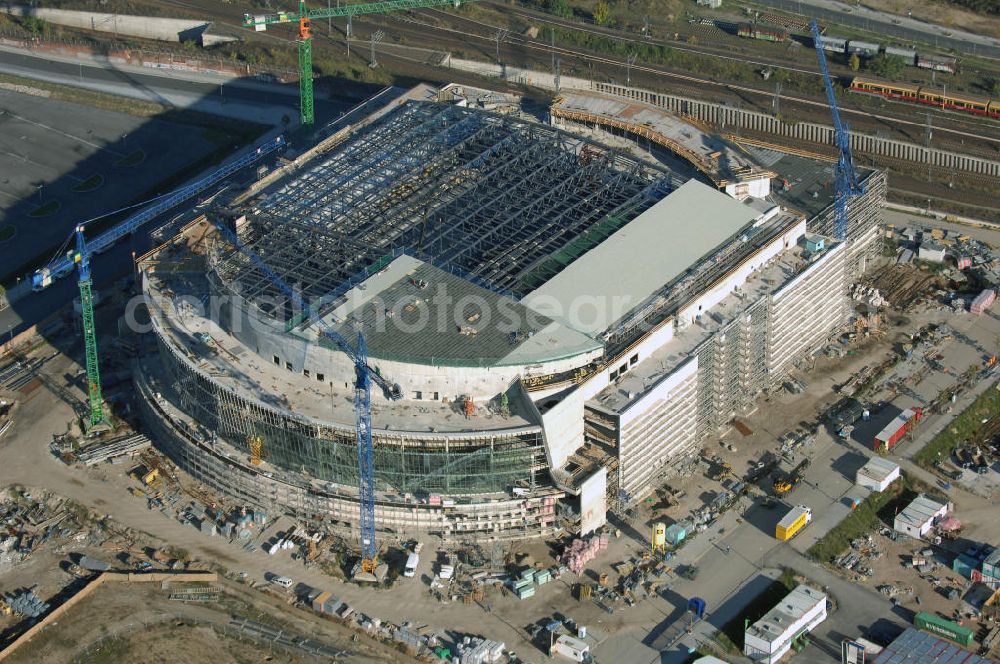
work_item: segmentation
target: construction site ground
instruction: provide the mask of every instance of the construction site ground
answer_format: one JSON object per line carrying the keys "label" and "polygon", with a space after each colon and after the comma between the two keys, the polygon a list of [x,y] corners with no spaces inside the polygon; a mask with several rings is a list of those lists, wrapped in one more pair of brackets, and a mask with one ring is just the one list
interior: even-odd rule
{"label": "construction site ground", "polygon": [[[813,461],[801,485],[783,501],[786,505],[805,504],[814,508],[815,520],[787,546],[774,540],[774,526],[786,510],[747,502],[723,515],[679,551],[668,567],[699,566],[703,569],[696,581],[668,573],[652,580],[661,585],[650,599],[640,590],[633,608],[617,602],[613,614],[595,602],[578,600],[572,591],[577,583],[594,584],[603,573],[615,584],[620,562],[640,557],[649,545],[649,527],[655,520],[678,521],[711,502],[724,486],[706,476],[717,469],[711,464],[691,467],[688,476],[670,481],[669,487],[687,492],[678,505],[662,510],[643,502],[632,517],[613,526],[621,532],[579,578],[571,574],[539,587],[535,597],[523,601],[490,586],[480,601],[467,604],[444,593],[440,601],[430,586],[438,542],[427,539],[416,578],[398,580],[391,590],[364,588],[339,581],[283,551],[273,556],[206,534],[146,506],[147,500],[128,491],[138,483],[126,474],[132,464],[107,464],[88,469],[66,466],[48,451],[54,435],[66,434],[73,413],[67,401],[83,400],[78,364],[44,344],[32,353],[46,361],[39,370],[46,380],[22,386],[13,427],[0,438],[0,486],[16,483],[50,489],[104,513],[157,542],[188,551],[192,558],[208,561],[262,585],[266,573],[279,574],[337,595],[366,615],[398,623],[408,621],[425,633],[445,628],[455,634],[477,634],[504,642],[526,661],[544,661],[544,645],[529,636],[527,627],[543,623],[558,614],[588,626],[589,638],[601,660],[652,662],[675,643],[687,596],[697,595],[712,598],[710,626],[734,616],[752,599],[754,584],[780,566],[791,566],[829,588],[840,603],[851,603],[852,612],[835,611],[815,636],[838,644],[837,635],[856,635],[860,626],[887,612],[885,599],[808,561],[802,553],[850,511],[849,501],[864,494],[854,486],[854,473],[871,455],[870,437],[901,409],[934,396],[992,347],[1000,331],[1000,319],[992,315],[955,314],[935,302],[885,316],[887,330],[849,348],[845,357],[823,357],[793,373],[805,388],[800,395],[781,390],[763,398],[757,412],[741,421],[747,436],[734,429],[721,439],[706,442],[708,455],[720,454],[739,477],[766,451],[780,452],[779,440],[789,431],[814,425],[825,408],[841,397],[836,391],[854,376],[892,356],[902,335],[930,323],[947,322],[956,333],[936,350],[949,373],[931,372],[898,394],[878,412],[846,442],[821,425],[811,444],[788,450],[793,464],[808,456]],[[950,493],[968,537],[996,541],[995,507],[989,499],[954,488]],[[41,593],[58,586],[57,558],[48,563],[32,561],[9,580],[0,578],[4,590],[36,577]],[[555,543],[541,541],[514,545],[507,551],[524,564],[554,565]],[[916,439],[929,434],[938,419],[930,417],[898,451],[903,468],[932,484],[938,479],[905,459],[918,447]],[[272,616],[292,615],[286,603],[279,599],[265,611]],[[886,376],[915,370],[904,363],[893,364]],[[967,389],[970,393],[996,378],[986,377]],[[211,497],[187,481],[203,503]],[[304,610],[300,619],[320,623]],[[757,490],[768,493],[767,480]],[[864,617],[852,609],[863,605]]]}
{"label": "construction site ground", "polygon": [[356,642],[351,641],[352,634],[347,628],[328,620],[319,621],[303,610],[290,607],[280,598],[252,591],[238,583],[222,579],[219,583],[222,593],[218,602],[189,603],[167,599],[170,591],[155,583],[107,583],[82,600],[45,632],[44,637],[36,637],[9,659],[12,664],[90,662],[129,662],[154,664],[165,661],[189,662],[193,664],[219,664],[279,661],[295,664],[317,661],[309,654],[292,652],[245,637],[229,623],[233,617],[265,622],[326,644],[335,644],[348,654],[345,661],[364,662],[409,661],[402,653],[364,638]]}
{"label": "construction site ground", "polygon": [[[873,576],[858,578],[857,582],[877,589],[881,586],[891,586],[892,590],[886,588],[882,594],[899,592],[895,596],[900,605],[915,612],[923,611],[953,618],[956,610],[967,611],[963,606],[964,587],[970,582],[943,562],[944,556],[927,558],[933,569],[924,575],[911,565],[907,566],[914,554],[931,547],[928,543],[906,538],[893,539],[877,533],[872,536],[874,547],[881,555],[869,563],[873,572]],[[957,598],[949,600],[945,593],[950,588],[955,588],[960,592]]]}

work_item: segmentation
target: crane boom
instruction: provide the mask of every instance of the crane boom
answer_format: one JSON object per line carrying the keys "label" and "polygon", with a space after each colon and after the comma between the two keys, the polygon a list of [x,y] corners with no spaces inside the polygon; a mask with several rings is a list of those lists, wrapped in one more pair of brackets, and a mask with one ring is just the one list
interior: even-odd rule
{"label": "crane boom", "polygon": [[301,296],[290,287],[258,256],[241,242],[235,233],[223,223],[216,223],[219,230],[236,249],[250,260],[284,293],[307,314],[310,320],[319,323],[321,333],[336,344],[353,362],[356,376],[354,401],[359,482],[359,502],[362,558],[360,568],[365,580],[375,580],[374,573],[377,566],[377,555],[375,535],[373,446],[371,434],[371,418],[370,389],[372,378],[392,400],[401,398],[401,386],[392,384],[370,367],[368,361],[367,346],[363,335],[359,330],[356,348],[351,345],[312,309],[307,306]]}
{"label": "crane boom", "polygon": [[[315,309],[308,305],[299,293],[294,290],[263,261],[258,255],[243,244],[232,230],[222,223],[215,224],[230,243],[268,277],[275,286],[288,297],[310,322],[319,324],[320,334],[335,344],[357,367],[359,360],[358,351],[340,334],[316,313]],[[368,364],[366,355],[364,365],[372,378],[389,399],[398,400],[402,397],[401,387],[397,384],[393,384]]]}
{"label": "crane boom", "polygon": [[860,184],[854,167],[850,144],[850,137],[847,125],[841,119],[837,102],[822,43],[820,30],[815,20],[811,20],[810,26],[820,68],[822,74],[835,132],[835,142],[838,149],[838,159],[836,171],[835,215],[834,234],[837,240],[846,242],[848,230],[848,198],[864,193],[864,189]]}
{"label": "crane boom", "polygon": [[[303,18],[308,19],[321,19],[373,14],[383,14],[391,12],[450,5],[456,7],[460,5],[460,0],[385,0],[381,1],[346,5],[339,7],[305,9],[301,4],[298,12],[279,12],[267,15],[260,15],[244,14],[243,26],[253,27],[258,31],[265,30],[268,25],[297,22]],[[472,2],[477,0],[461,0],[465,2]]]}
{"label": "crane boom", "polygon": [[252,150],[247,154],[228,163],[204,178],[157,199],[154,204],[143,209],[94,239],[88,242],[84,234],[86,224],[78,224],[75,229],[76,249],[35,272],[33,276],[33,290],[39,291],[47,287],[56,279],[69,274],[75,264],[79,275],[78,284],[80,295],[82,327],[85,351],[85,364],[88,387],[89,422],[91,431],[106,426],[100,377],[90,262],[91,255],[111,247],[117,240],[133,232],[162,213],[203,191],[217,182],[262,158],[285,144],[284,137],[280,136]]}
{"label": "crane boom", "polygon": [[84,252],[88,255],[106,250],[123,237],[135,231],[164,212],[204,191],[230,175],[259,160],[285,145],[285,138],[280,135],[257,147],[239,158],[225,164],[214,172],[195,182],[172,192],[158,199],[151,205],[142,209],[125,220],[86,243],[84,249],[80,245],[84,225],[80,225],[77,230],[77,250],[54,260],[44,267],[36,271],[33,276],[33,289],[39,291],[51,285],[56,279],[69,273],[74,264],[79,262],[77,256]]}

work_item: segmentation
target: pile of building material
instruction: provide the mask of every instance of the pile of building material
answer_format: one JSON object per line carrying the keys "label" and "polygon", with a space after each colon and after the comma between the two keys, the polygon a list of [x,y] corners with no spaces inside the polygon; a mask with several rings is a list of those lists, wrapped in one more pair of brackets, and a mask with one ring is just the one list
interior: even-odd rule
{"label": "pile of building material", "polygon": [[36,619],[47,613],[50,608],[50,604],[41,600],[32,590],[22,589],[11,593],[5,594],[3,598],[4,601],[13,613],[31,619]]}
{"label": "pile of building material", "polygon": [[891,598],[900,595],[913,595],[913,589],[908,587],[903,587],[890,584],[882,584],[876,587],[876,589],[879,593]]}
{"label": "pile of building material", "polygon": [[860,283],[855,283],[851,288],[850,295],[852,299],[866,304],[871,307],[880,308],[887,306],[888,302],[882,295],[878,288]]}
{"label": "pile of building material", "polygon": [[126,456],[136,456],[151,446],[151,441],[144,434],[136,434],[128,436],[121,437],[106,441],[95,443],[86,447],[75,455],[78,460],[86,466],[93,466],[105,461],[109,461]]}
{"label": "pile of building material", "polygon": [[852,540],[850,550],[835,560],[835,564],[846,571],[852,571],[856,574],[858,579],[873,577],[874,573],[870,563],[882,557],[884,553],[877,546],[871,534]]}
{"label": "pile of building material", "polygon": [[501,642],[474,637],[464,637],[461,642],[457,643],[455,649],[455,655],[460,664],[493,664],[502,660],[504,656],[505,644]]}
{"label": "pile of building material", "polygon": [[560,556],[557,556],[557,561],[567,566],[569,570],[578,575],[582,575],[587,564],[597,556],[599,552],[607,548],[609,539],[607,534],[599,534],[586,539],[574,539]]}

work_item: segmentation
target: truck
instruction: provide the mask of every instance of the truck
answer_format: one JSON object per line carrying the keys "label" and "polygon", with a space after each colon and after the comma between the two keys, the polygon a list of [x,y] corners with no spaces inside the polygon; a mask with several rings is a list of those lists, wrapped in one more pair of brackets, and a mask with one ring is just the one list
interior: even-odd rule
{"label": "truck", "polygon": [[922,408],[910,408],[903,411],[878,434],[874,437],[873,450],[881,454],[886,454],[894,447],[913,426],[917,422],[923,417]]}
{"label": "truck", "polygon": [[781,541],[787,541],[804,528],[810,522],[812,517],[810,508],[803,506],[795,506],[779,522],[776,527],[775,538]]}

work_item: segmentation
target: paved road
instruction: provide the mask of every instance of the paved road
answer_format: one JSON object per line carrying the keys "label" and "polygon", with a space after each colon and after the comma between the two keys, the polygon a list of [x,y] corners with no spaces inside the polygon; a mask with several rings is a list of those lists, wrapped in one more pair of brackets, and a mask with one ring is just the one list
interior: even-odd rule
{"label": "paved road", "polygon": [[886,209],[883,213],[884,223],[893,224],[899,229],[915,226],[924,229],[931,229],[938,228],[958,232],[987,243],[995,247],[1000,247],[1000,225],[996,228],[985,227],[979,228],[964,224],[947,222],[914,214]]}
{"label": "paved road", "polygon": [[[864,7],[830,0],[755,0],[760,4],[814,18],[822,23],[837,23],[881,34],[899,40],[912,41],[932,45],[940,49],[950,49],[963,53],[992,58],[1000,58],[1000,40],[994,38],[946,28],[909,17],[891,15]],[[828,33],[835,35],[837,30],[833,28]]]}
{"label": "paved road", "polygon": [[[79,87],[117,95],[143,99],[229,117],[279,125],[284,115],[297,119],[297,87],[188,72],[145,71],[136,67],[116,67],[55,56],[37,57],[15,49],[0,46],[0,71],[35,79]],[[0,342],[52,313],[78,295],[74,279],[63,279],[45,291],[32,294],[0,312]],[[131,269],[131,252],[142,253],[150,247],[148,231],[157,226],[153,224],[148,230],[118,244],[94,263],[94,279],[97,284],[125,274]],[[339,118],[348,108],[347,104],[316,98],[317,126]],[[105,210],[95,209],[95,215]]]}
{"label": "paved road", "polygon": [[[277,84],[264,84],[256,81],[207,76],[203,74],[186,73],[185,78],[160,72],[148,73],[141,68],[104,65],[86,61],[73,62],[61,57],[41,57],[6,48],[0,50],[0,71],[19,76],[150,101],[170,106],[192,109],[214,114],[278,125],[285,114],[293,121],[297,116],[297,87]],[[316,99],[317,123],[328,122],[344,110],[345,104]]]}

